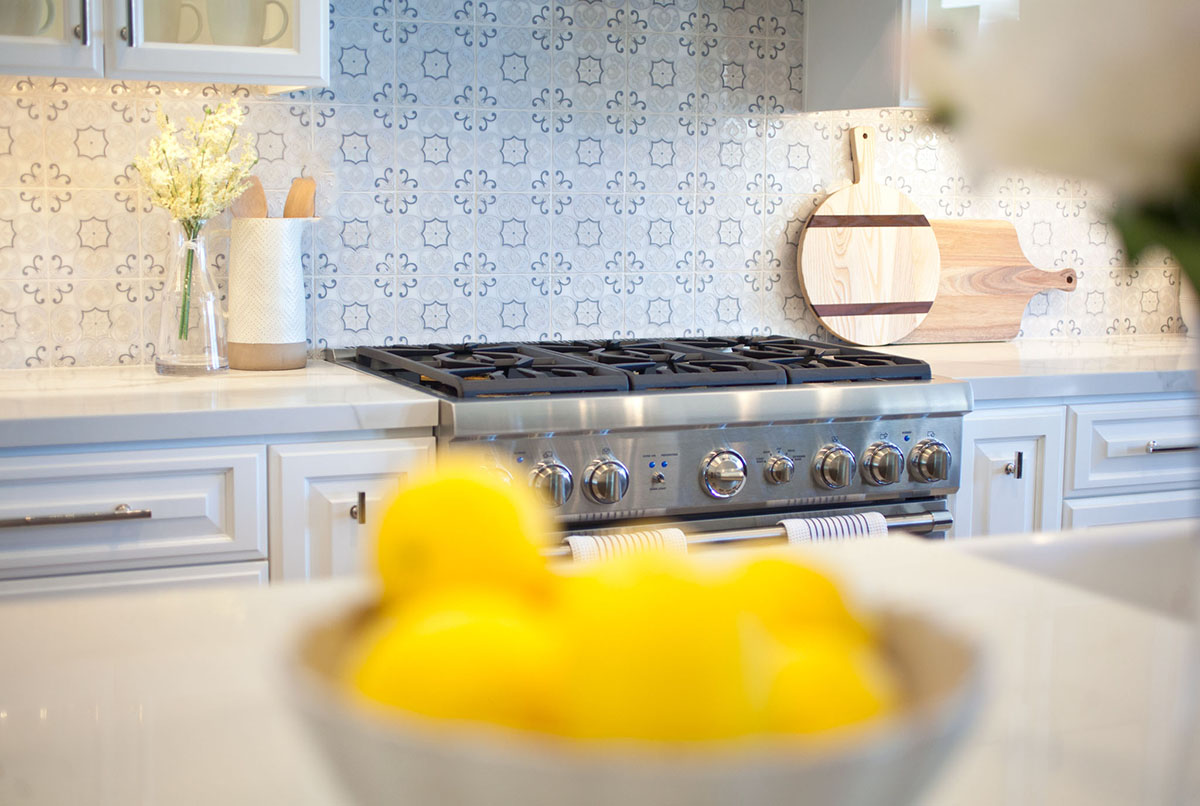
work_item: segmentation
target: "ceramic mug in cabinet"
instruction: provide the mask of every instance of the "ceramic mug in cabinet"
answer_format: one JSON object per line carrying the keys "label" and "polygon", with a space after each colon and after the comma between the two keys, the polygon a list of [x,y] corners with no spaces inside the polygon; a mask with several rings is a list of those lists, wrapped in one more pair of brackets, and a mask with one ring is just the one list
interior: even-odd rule
{"label": "ceramic mug in cabinet", "polygon": [[[209,30],[214,44],[245,46],[253,47],[271,44],[281,38],[288,29],[290,16],[281,0],[207,0]],[[275,6],[283,17],[276,33],[265,35],[266,14],[268,6]]]}
{"label": "ceramic mug in cabinet", "polygon": [[[177,0],[147,0],[143,5],[143,21],[146,41],[166,43],[193,43],[198,39],[203,27],[203,20],[199,10],[194,4]],[[185,9],[194,17],[193,32],[185,37],[180,35],[181,12]]]}
{"label": "ceramic mug in cabinet", "polygon": [[54,0],[0,0],[0,35],[21,36],[36,36],[44,34],[49,29],[55,18]]}

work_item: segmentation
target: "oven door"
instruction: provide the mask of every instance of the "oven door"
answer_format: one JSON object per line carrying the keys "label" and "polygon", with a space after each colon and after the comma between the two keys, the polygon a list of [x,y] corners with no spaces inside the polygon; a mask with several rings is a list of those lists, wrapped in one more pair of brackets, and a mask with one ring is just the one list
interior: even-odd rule
{"label": "oven door", "polygon": [[559,532],[565,544],[550,551],[551,556],[571,556],[564,539],[571,534],[607,534],[649,528],[679,528],[687,535],[689,546],[702,547],[729,546],[759,546],[786,542],[786,534],[778,524],[783,519],[808,518],[871,512],[879,512],[887,520],[890,533],[905,533],[930,538],[943,538],[954,522],[943,498],[870,505],[846,506],[799,510],[761,511],[725,514],[719,517],[703,516],[644,520],[590,525],[585,529],[578,528]]}

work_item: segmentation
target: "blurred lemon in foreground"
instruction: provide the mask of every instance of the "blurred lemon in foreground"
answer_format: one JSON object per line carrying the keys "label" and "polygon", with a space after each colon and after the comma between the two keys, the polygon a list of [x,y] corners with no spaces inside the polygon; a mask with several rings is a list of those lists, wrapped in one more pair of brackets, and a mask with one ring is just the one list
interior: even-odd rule
{"label": "blurred lemon in foreground", "polygon": [[365,697],[387,706],[437,718],[485,722],[583,739],[629,739],[668,742],[714,741],[761,734],[810,734],[867,721],[899,707],[902,690],[868,625],[850,609],[834,581],[788,556],[753,557],[738,564],[710,565],[695,557],[645,553],[554,572],[539,553],[551,530],[544,509],[525,488],[502,482],[475,460],[459,458],[412,482],[390,504],[376,545],[384,598],[375,623],[355,637],[355,648],[346,659],[346,683]]}
{"label": "blurred lemon in foreground", "polygon": [[557,711],[561,697],[555,692],[564,684],[563,642],[552,619],[513,597],[483,591],[475,592],[459,590],[417,600],[403,609],[386,614],[361,640],[359,650],[351,655],[348,673],[355,689],[381,703],[431,717],[489,722],[516,728],[544,731],[554,730],[560,721]]}
{"label": "blurred lemon in foreground", "polygon": [[649,553],[622,558],[596,567],[563,585],[563,619],[570,632],[568,654],[571,684],[567,692],[565,733],[579,737],[682,741],[730,738],[754,732],[757,726],[756,707],[749,688],[737,607],[683,558]]}
{"label": "blurred lemon in foreground", "polygon": [[900,695],[898,682],[880,654],[856,635],[830,630],[813,630],[802,641],[786,648],[781,664],[774,672],[765,709],[766,731],[778,733],[814,733],[857,723],[888,713],[899,705]]}
{"label": "blurred lemon in foreground", "polygon": [[735,570],[731,575],[729,596],[743,608],[758,617],[773,636],[784,642],[804,641],[813,628],[841,630],[866,640],[869,636],[867,628],[850,612],[840,591],[832,580],[818,571],[789,559],[775,556],[751,560]]}
{"label": "blurred lemon in foreground", "polygon": [[547,596],[552,580],[538,546],[545,541],[550,527],[545,511],[528,489],[508,484],[473,458],[464,457],[443,462],[436,471],[414,479],[392,500],[383,519],[376,545],[376,559],[385,601],[394,601],[447,587],[499,589],[539,598]]}

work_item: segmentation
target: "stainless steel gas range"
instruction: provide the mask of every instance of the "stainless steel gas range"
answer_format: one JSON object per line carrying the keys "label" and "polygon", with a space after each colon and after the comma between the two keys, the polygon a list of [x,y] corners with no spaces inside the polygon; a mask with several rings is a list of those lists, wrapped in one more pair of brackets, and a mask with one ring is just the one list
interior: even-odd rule
{"label": "stainless steel gas range", "polygon": [[957,491],[963,415],[972,408],[972,394],[967,383],[931,377],[927,363],[857,348],[776,336],[365,347],[337,353],[333,359],[396,382],[426,390],[439,397],[438,453],[465,446],[484,452],[499,474],[532,486],[552,510],[563,533],[620,530],[636,523],[680,526],[698,543],[773,539],[783,533],[775,526],[781,518],[879,511],[893,526],[936,537],[951,525],[945,497]]}

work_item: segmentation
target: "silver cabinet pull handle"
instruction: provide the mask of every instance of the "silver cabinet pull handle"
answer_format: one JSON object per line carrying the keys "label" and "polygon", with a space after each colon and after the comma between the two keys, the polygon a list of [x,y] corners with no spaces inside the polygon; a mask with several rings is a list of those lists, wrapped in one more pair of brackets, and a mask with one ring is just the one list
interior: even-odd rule
{"label": "silver cabinet pull handle", "polygon": [[1005,474],[1012,476],[1016,479],[1021,479],[1023,475],[1023,452],[1017,451],[1014,456],[1014,461],[1005,465],[1004,470]]}
{"label": "silver cabinet pull handle", "polygon": [[349,513],[350,517],[356,520],[358,524],[366,524],[366,493],[360,490],[357,494],[357,503],[351,506]]}
{"label": "silver cabinet pull handle", "polygon": [[135,0],[127,0],[126,4],[127,20],[126,26],[122,27],[119,31],[119,36],[123,40],[132,48],[136,45],[136,31],[135,27],[137,20],[136,15]]}
{"label": "silver cabinet pull handle", "polygon": [[90,25],[89,12],[90,0],[80,0],[80,7],[81,13],[80,18],[81,22],[74,29],[74,35],[80,41],[81,45],[87,47],[90,43]]}
{"label": "silver cabinet pull handle", "polygon": [[1146,446],[1146,452],[1150,454],[1156,453],[1177,452],[1193,451],[1200,450],[1200,445],[1193,444],[1173,445],[1162,445],[1156,440],[1150,440]]}
{"label": "silver cabinet pull handle", "polygon": [[31,526],[62,525],[80,523],[148,519],[152,517],[152,511],[148,509],[133,509],[126,504],[120,504],[110,512],[80,513],[73,513],[38,516],[27,516],[22,518],[0,519],[0,528],[9,528]]}

